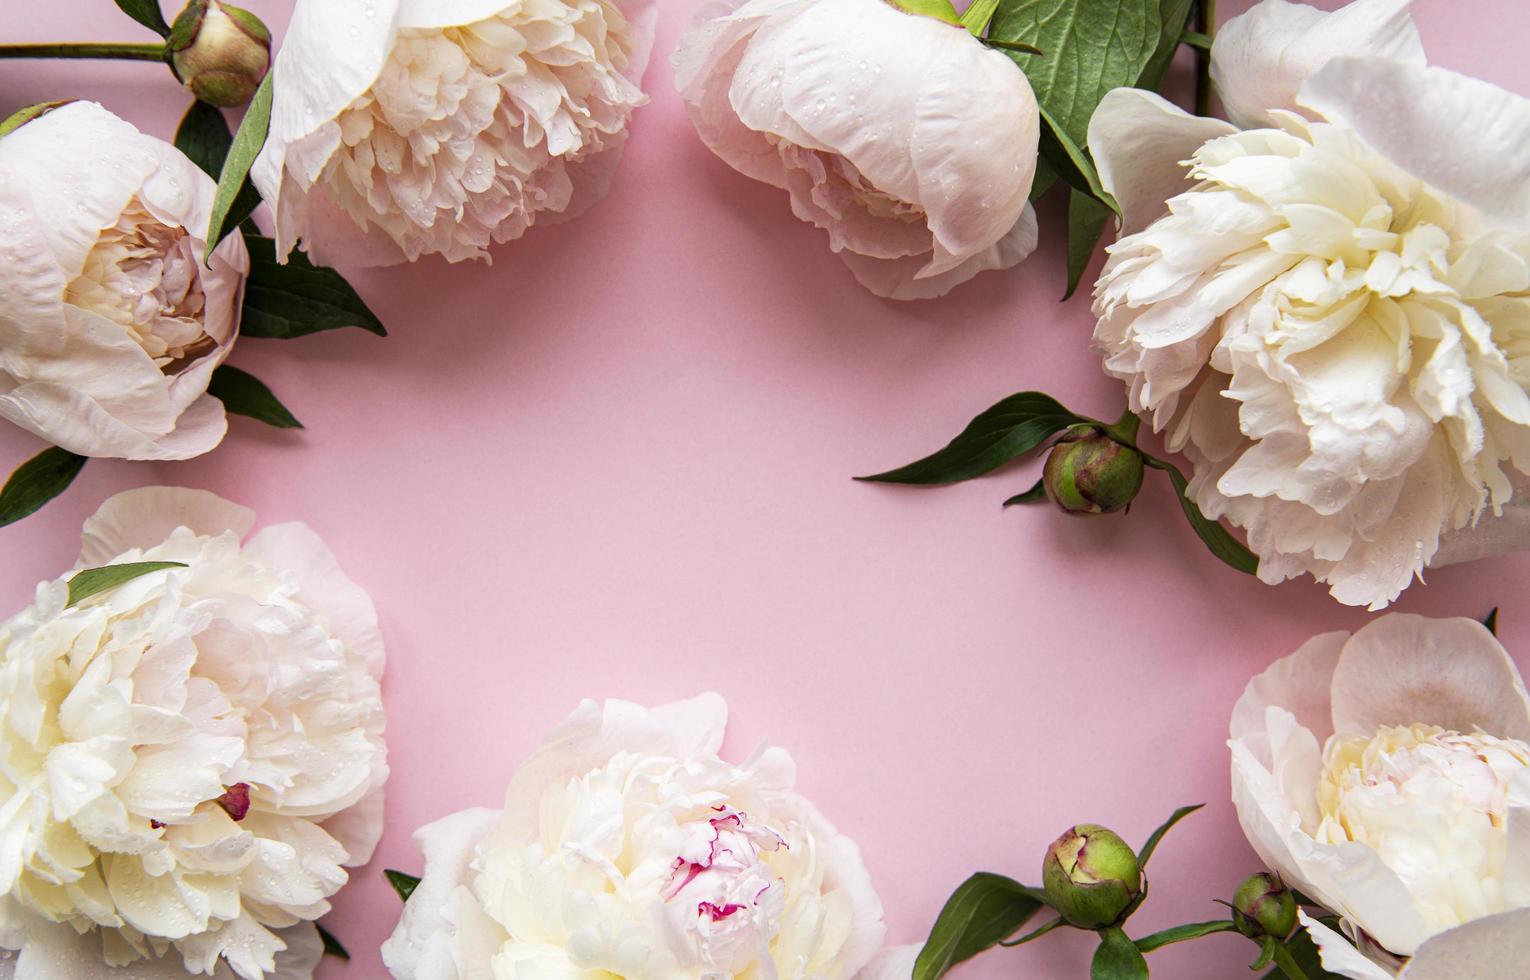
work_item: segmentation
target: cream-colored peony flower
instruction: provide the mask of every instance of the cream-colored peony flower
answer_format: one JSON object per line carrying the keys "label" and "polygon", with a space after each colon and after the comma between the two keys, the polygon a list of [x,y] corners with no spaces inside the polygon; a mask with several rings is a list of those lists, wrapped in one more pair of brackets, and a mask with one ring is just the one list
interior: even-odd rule
{"label": "cream-colored peony flower", "polygon": [[385,265],[439,253],[451,261],[488,257],[488,246],[520,237],[532,224],[575,218],[606,193],[613,178],[633,111],[647,100],[639,86],[652,44],[656,0],[299,0],[275,65],[270,135],[251,175],[274,212],[278,253],[285,256],[298,241],[320,262]]}
{"label": "cream-colored peony flower", "polygon": [[1427,566],[1530,544],[1523,519],[1500,520],[1530,468],[1530,143],[1530,102],[1485,83],[1427,66],[1403,0],[1358,0],[1337,13],[1267,0],[1225,26],[1212,49],[1213,71],[1235,126],[1188,116],[1151,94],[1123,89],[1109,94],[1091,124],[1090,141],[1104,180],[1124,207],[1125,222],[1096,289],[1096,343],[1108,372],[1127,383],[1131,401],[1195,467],[1190,491],[1204,512],[1245,529],[1268,583],[1310,572],[1344,603],[1383,608]]}
{"label": "cream-colored peony flower", "polygon": [[186,566],[151,572],[69,606],[68,576],[39,585],[33,606],[0,625],[0,946],[21,954],[0,964],[0,978],[151,980],[192,974],[249,980],[310,978],[321,949],[311,921],[324,914],[351,867],[367,862],[382,830],[382,785],[387,775],[379,681],[384,656],[371,601],[341,570],[321,541],[300,523],[268,527],[241,545],[254,514],[205,492],[153,487],[112,497],[85,526],[79,569],[146,561],[180,562]]}
{"label": "cream-colored peony flower", "polygon": [[52,109],[0,139],[0,416],[75,454],[133,459],[182,459],[208,452],[227,431],[223,403],[205,393],[213,370],[227,357],[237,335],[248,256],[240,236],[231,236],[215,250],[208,265],[200,264],[216,185],[172,145],[142,134],[95,103],[75,102]]}
{"label": "cream-colored peony flower", "polygon": [[1513,663],[1491,633],[1475,621],[1390,614],[1354,633],[1325,633],[1255,678],[1235,707],[1231,727],[1233,797],[1244,831],[1262,860],[1307,895],[1339,915],[1354,945],[1310,917],[1303,917],[1330,970],[1361,980],[1455,980],[1520,977],[1530,958],[1530,698]]}
{"label": "cream-colored peony flower", "polygon": [[794,766],[784,750],[762,749],[737,766],[719,759],[727,708],[715,694],[650,710],[623,701],[585,702],[514,775],[503,810],[467,810],[423,827],[416,835],[426,858],[425,877],[406,904],[399,927],[383,948],[384,961],[397,980],[510,980],[515,977],[616,975],[634,980],[687,977],[909,977],[916,949],[883,952],[882,910],[856,848],[792,790]]}
{"label": "cream-colored peony flower", "polygon": [[787,190],[796,216],[828,231],[831,245],[865,287],[880,296],[908,300],[940,296],[984,270],[1013,267],[1036,247],[1038,226],[1028,200],[1037,160],[1040,114],[1025,74],[1003,53],[986,47],[961,27],[906,12],[880,0],[722,0],[704,5],[672,57],[678,85],[701,139],[723,160],[745,175]]}

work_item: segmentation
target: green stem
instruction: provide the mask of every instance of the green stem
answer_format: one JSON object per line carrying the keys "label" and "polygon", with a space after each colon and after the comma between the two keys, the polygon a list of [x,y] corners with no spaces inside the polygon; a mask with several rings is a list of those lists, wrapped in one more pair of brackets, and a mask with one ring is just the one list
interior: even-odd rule
{"label": "green stem", "polygon": [[1210,115],[1212,89],[1210,77],[1210,39],[1214,38],[1216,14],[1216,0],[1201,0],[1197,5],[1196,22],[1197,32],[1205,36],[1208,40],[1206,47],[1195,47],[1196,65],[1196,91],[1195,96],[1196,114],[1203,116]]}
{"label": "green stem", "polygon": [[41,59],[111,59],[164,62],[169,58],[164,44],[104,43],[59,43],[55,44],[28,44],[0,45],[0,59],[34,58]]}
{"label": "green stem", "polygon": [[1283,973],[1291,980],[1311,980],[1295,961],[1284,943],[1277,941],[1274,945],[1274,960]]}
{"label": "green stem", "polygon": [[1040,937],[1064,924],[1064,920],[1060,917],[1049,922],[1016,940],[1001,941],[999,945],[1007,948],[1019,946]]}

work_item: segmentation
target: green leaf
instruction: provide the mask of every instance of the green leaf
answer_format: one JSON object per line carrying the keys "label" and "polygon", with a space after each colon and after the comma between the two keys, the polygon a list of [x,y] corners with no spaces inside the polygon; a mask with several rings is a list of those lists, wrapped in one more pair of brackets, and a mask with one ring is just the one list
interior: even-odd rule
{"label": "green leaf", "polygon": [[1194,939],[1221,932],[1237,931],[1237,926],[1229,919],[1187,924],[1169,928],[1138,939],[1134,942],[1139,951],[1145,954],[1171,944]]}
{"label": "green leaf", "polygon": [[331,329],[354,326],[385,337],[388,332],[361,298],[339,273],[327,267],[314,266],[300,250],[290,254],[286,265],[277,262],[274,243],[270,238],[247,234],[245,240],[250,254],[251,270],[246,286],[241,327],[241,336],[289,339]]}
{"label": "green leaf", "polygon": [[56,447],[49,447],[17,468],[0,490],[0,527],[14,523],[35,512],[67,488],[85,465],[86,458]]}
{"label": "green leaf", "polygon": [[[1344,980],[1341,975],[1330,972],[1323,968],[1319,951],[1310,936],[1305,929],[1299,929],[1285,944],[1285,951],[1309,980]],[[1262,980],[1288,980],[1288,975],[1278,966],[1264,975]]]}
{"label": "green leaf", "polygon": [[248,180],[249,171],[265,142],[269,129],[274,71],[268,71],[256,92],[234,137],[219,175],[204,258],[204,262],[228,233],[246,219],[259,200]]}
{"label": "green leaf", "polygon": [[1140,865],[1145,866],[1165,834],[1177,824],[1180,820],[1204,807],[1205,803],[1180,807],[1176,809],[1170,817],[1152,833],[1139,852],[1138,859]]}
{"label": "green leaf", "polygon": [[60,107],[70,104],[71,99],[50,101],[27,106],[0,121],[0,138],[8,135],[27,123],[32,121]]}
{"label": "green leaf", "polygon": [[1488,615],[1482,623],[1495,637],[1498,633],[1499,608],[1495,607]]}
{"label": "green leaf", "polygon": [[977,37],[983,37],[990,23],[999,4],[1000,0],[973,0],[959,18],[961,23],[971,34]]}
{"label": "green leaf", "polygon": [[73,575],[68,581],[68,599],[66,607],[74,607],[85,600],[145,575],[172,568],[186,568],[186,563],[170,561],[141,561],[105,566],[83,570]]}
{"label": "green leaf", "polygon": [[169,38],[170,26],[166,21],[157,0],[115,0],[117,6],[132,19],[163,37]]}
{"label": "green leaf", "polygon": [[1069,194],[1067,254],[1068,282],[1063,301],[1069,300],[1075,292],[1083,275],[1095,253],[1095,247],[1113,213],[1111,209],[1092,196],[1073,189]]}
{"label": "green leaf", "polygon": [[407,902],[420,883],[421,878],[391,869],[384,869],[384,876],[398,894],[401,900]]}
{"label": "green leaf", "polygon": [[916,961],[912,980],[936,980],[957,964],[989,948],[1018,931],[1043,905],[1038,892],[1005,876],[979,871],[962,883],[945,903]]}
{"label": "green leaf", "polygon": [[1081,145],[1060,128],[1059,124],[1043,107],[1040,111],[1041,125],[1039,149],[1042,157],[1063,181],[1073,188],[1091,196],[1119,214],[1119,207],[1110,194],[1104,189],[1093,161]]}
{"label": "green leaf", "polygon": [[1090,973],[1091,980],[1146,980],[1149,976],[1148,966],[1142,953],[1120,928],[1114,927],[1100,931],[1100,943],[1091,962]]}
{"label": "green leaf", "polygon": [[944,448],[911,464],[881,474],[856,478],[864,481],[924,485],[958,482],[985,474],[1035,448],[1053,434],[1069,426],[1086,420],[1070,412],[1054,399],[1040,392],[1028,391],[1009,396],[974,418],[963,431]]}
{"label": "green leaf", "polygon": [[323,945],[323,954],[336,957],[347,961],[352,958],[343,945],[321,924],[316,922],[315,926]]}
{"label": "green leaf", "polygon": [[1043,501],[1047,499],[1044,480],[1039,480],[1031,488],[1004,501],[1002,507],[1008,507],[1014,505]]}
{"label": "green leaf", "polygon": [[1174,486],[1184,513],[1192,527],[1214,555],[1231,567],[1248,574],[1257,574],[1258,558],[1219,522],[1206,517],[1195,502],[1187,495],[1188,482],[1178,468],[1163,460],[1144,454],[1146,465],[1166,471]]}
{"label": "green leaf", "polygon": [[1167,71],[1178,49],[1196,0],[1160,0],[1161,29],[1157,47],[1140,74],[1135,87],[1156,91],[1160,88]]}
{"label": "green leaf", "polygon": [[1029,79],[1041,106],[1055,119],[1062,132],[1079,145],[1085,144],[1088,122],[1101,98],[1113,88],[1134,85],[1158,47],[1163,28],[1160,0],[1005,0],[991,19],[988,35],[991,39],[1023,43],[1042,49],[1045,57],[1013,56]]}
{"label": "green leaf", "polygon": [[265,384],[250,374],[227,364],[223,364],[214,370],[207,390],[209,394],[222,401],[228,412],[249,417],[278,428],[303,428],[301,424]]}

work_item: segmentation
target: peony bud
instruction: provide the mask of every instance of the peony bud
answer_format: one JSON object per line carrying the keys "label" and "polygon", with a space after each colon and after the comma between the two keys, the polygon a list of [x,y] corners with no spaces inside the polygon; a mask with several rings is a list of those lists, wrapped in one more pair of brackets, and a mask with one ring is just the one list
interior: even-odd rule
{"label": "peony bud", "polygon": [[1258,873],[1244,880],[1235,892],[1233,904],[1233,919],[1240,932],[1253,939],[1269,936],[1283,940],[1293,932],[1298,922],[1297,902],[1294,895],[1284,884],[1278,875],[1270,873]]}
{"label": "peony bud", "polygon": [[1096,929],[1115,924],[1128,912],[1141,892],[1142,874],[1136,854],[1118,835],[1100,825],[1080,824],[1068,830],[1048,848],[1043,865],[1044,890],[1049,904],[1070,924],[1081,928]]}
{"label": "peony bud", "polygon": [[1053,447],[1046,461],[1043,476],[1048,497],[1066,512],[1082,514],[1103,514],[1118,511],[1127,506],[1141,489],[1144,476],[1144,461],[1140,452],[1117,441],[1094,425],[1082,424],[1071,427]]}
{"label": "peony bud", "polygon": [[221,107],[237,106],[248,102],[264,78],[270,66],[271,35],[265,25],[253,13],[217,0],[192,0],[176,19],[168,42],[173,70],[184,86],[200,100]]}

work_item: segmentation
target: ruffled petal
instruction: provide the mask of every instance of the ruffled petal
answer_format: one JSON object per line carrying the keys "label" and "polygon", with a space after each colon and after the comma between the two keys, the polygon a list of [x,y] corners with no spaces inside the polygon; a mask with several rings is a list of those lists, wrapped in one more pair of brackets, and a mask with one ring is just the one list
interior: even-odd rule
{"label": "ruffled petal", "polygon": [[479,843],[488,837],[500,820],[500,811],[477,808],[457,813],[420,828],[413,836],[425,857],[425,871],[417,888],[405,906],[398,926],[382,947],[382,959],[396,980],[456,980],[450,924],[443,914],[452,892],[470,882],[470,867]]}
{"label": "ruffled petal", "polygon": [[1440,934],[1422,945],[1400,974],[1401,980],[1484,980],[1488,978],[1512,978],[1521,976],[1530,958],[1530,907],[1477,919]]}
{"label": "ruffled petal", "polygon": [[1327,970],[1353,980],[1392,980],[1393,974],[1370,961],[1341,935],[1310,916],[1304,911],[1298,910],[1300,922],[1319,949],[1322,966]]}
{"label": "ruffled petal", "polygon": [[207,491],[168,487],[145,487],[120,493],[108,499],[84,524],[81,551],[76,568],[98,567],[131,550],[151,548],[163,542],[180,526],[200,535],[215,536],[229,532],[242,539],[254,524],[254,512]]}

